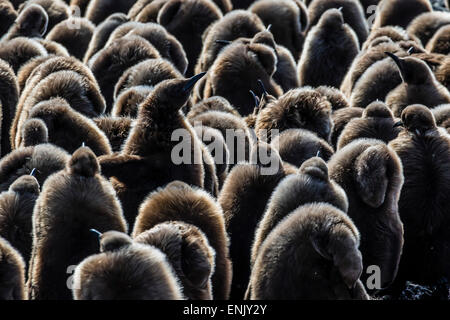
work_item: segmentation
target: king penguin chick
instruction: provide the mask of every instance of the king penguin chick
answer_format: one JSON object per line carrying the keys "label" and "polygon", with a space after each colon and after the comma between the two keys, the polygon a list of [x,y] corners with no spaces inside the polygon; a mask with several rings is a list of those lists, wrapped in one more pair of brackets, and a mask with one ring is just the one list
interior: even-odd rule
{"label": "king penguin chick", "polygon": [[49,19],[46,11],[39,5],[35,4],[31,4],[24,9],[20,14],[15,22],[5,35],[2,37],[2,41],[10,40],[17,37],[42,38],[47,31]]}
{"label": "king penguin chick", "polygon": [[213,1],[205,0],[172,0],[165,3],[159,11],[157,21],[161,25],[171,34],[177,38],[181,43],[186,53],[189,63],[186,73],[188,77],[193,75],[195,65],[201,52],[202,44],[202,35],[209,26],[222,18],[222,13]]}
{"label": "king penguin chick", "polygon": [[405,180],[398,203],[400,216],[404,224],[405,234],[405,244],[397,278],[399,285],[403,285],[406,280],[425,285],[434,285],[443,277],[448,279],[450,275],[450,239],[447,231],[450,225],[449,207],[450,201],[450,140],[445,130],[437,127],[431,111],[423,105],[412,105],[403,110],[399,124],[405,128],[390,144],[402,161]]}
{"label": "king penguin chick", "polygon": [[272,25],[270,30],[274,37],[276,43],[288,49],[291,53],[296,61],[299,59],[303,46],[305,36],[305,32],[309,24],[306,5],[301,1],[283,0],[274,2],[270,0],[260,0],[255,2],[247,9],[256,14],[263,22],[267,26]]}
{"label": "king penguin chick", "polygon": [[89,232],[90,227],[101,231],[114,230],[127,232],[127,225],[123,217],[120,203],[111,184],[101,176],[99,164],[93,152],[88,147],[80,147],[71,157],[65,169],[50,177],[43,185],[41,194],[37,200],[33,215],[33,248],[29,271],[28,286],[30,299],[42,300],[55,299],[69,299],[73,296],[67,285],[67,267],[79,264],[84,259],[98,250],[98,244],[93,234]]}
{"label": "king penguin chick", "polygon": [[426,47],[428,43],[435,33],[442,27],[450,24],[450,13],[446,12],[433,11],[424,13],[416,17],[408,26],[407,31],[412,37],[417,37],[420,41],[423,47]]}
{"label": "king penguin chick", "polygon": [[32,119],[41,119],[45,124],[47,128],[49,142],[66,150],[67,152],[72,153],[80,147],[84,143],[98,156],[112,153],[111,147],[109,141],[105,135],[95,124],[92,120],[73,110],[64,99],[56,98],[38,103],[32,108],[29,117]]}
{"label": "king penguin chick", "polygon": [[433,108],[441,104],[450,103],[450,94],[448,90],[436,80],[435,76],[425,62],[413,57],[399,58],[393,54],[387,53],[397,65],[403,81],[399,86],[390,92],[386,98],[386,104],[392,109],[395,116],[399,117],[404,109],[408,106],[414,104],[423,104],[430,108]]}
{"label": "king penguin chick", "polygon": [[13,121],[20,93],[16,77],[14,71],[7,62],[0,59],[0,159],[11,151],[10,133],[11,125]]}
{"label": "king penguin chick", "polygon": [[25,279],[25,264],[21,255],[12,247],[10,243],[1,237],[0,238],[0,300],[26,300]]}
{"label": "king penguin chick", "polygon": [[382,141],[373,139],[359,139],[349,144],[335,153],[328,163],[330,177],[343,188],[347,195],[349,203],[348,216],[353,220],[361,235],[361,242],[360,249],[363,256],[364,271],[361,277],[364,283],[368,284],[367,279],[371,273],[369,267],[374,265],[379,267],[380,272],[379,287],[374,289],[367,286],[371,293],[388,287],[396,277],[403,245],[403,225],[400,218],[397,204],[403,184],[402,164],[396,153]]}
{"label": "king penguin chick", "polygon": [[429,0],[382,0],[378,6],[379,10],[378,11],[372,27],[374,30],[380,27],[392,25],[401,27],[406,29],[410,22],[415,18],[421,14],[427,12],[433,11],[431,4]]}
{"label": "king penguin chick", "polygon": [[104,47],[113,31],[119,26],[129,21],[126,15],[122,13],[113,14],[95,28],[93,35],[83,60],[84,63],[87,63],[92,57],[94,55]]}
{"label": "king penguin chick", "polygon": [[246,298],[253,300],[352,300],[367,300],[368,296],[359,278],[362,271],[362,255],[358,249],[359,243],[359,233],[356,227],[344,212],[328,204],[322,203],[314,203],[299,207],[279,223],[267,237],[260,249],[253,268]]}
{"label": "king penguin chick", "polygon": [[400,131],[399,127],[394,127],[395,121],[392,112],[383,102],[375,101],[368,106],[364,111],[361,118],[357,118],[350,120],[348,124],[346,125],[339,138],[338,142],[337,149],[341,149],[346,145],[355,140],[362,138],[367,138],[378,139],[388,143],[397,137]]}
{"label": "king penguin chick", "polygon": [[192,187],[185,183],[180,181],[173,181],[164,188],[160,188],[149,194],[140,207],[139,212],[132,234],[134,238],[160,223],[172,221],[180,221],[191,224],[199,228],[206,236],[210,244],[216,252],[215,269],[212,279],[213,295],[214,299],[222,300],[228,299],[230,290],[232,276],[231,263],[229,256],[229,243],[225,228],[224,216],[220,206],[206,191]]}
{"label": "king penguin chick", "polygon": [[112,152],[120,152],[121,149],[129,134],[131,127],[133,123],[133,119],[128,117],[98,117],[93,120],[99,129],[105,134],[108,139],[112,149]]}
{"label": "king penguin chick", "polygon": [[203,97],[208,98],[212,96],[221,96],[227,99],[239,112],[243,117],[253,112],[254,106],[254,100],[249,93],[249,89],[255,92],[260,88],[258,82],[261,81],[269,94],[276,97],[280,96],[283,92],[282,88],[274,81],[272,77],[275,73],[278,59],[272,47],[262,44],[252,43],[248,44],[234,43],[225,48],[218,56],[208,73],[205,82]]}
{"label": "king penguin chick", "polygon": [[86,9],[86,15],[85,13],[86,18],[96,25],[100,24],[102,22],[106,19],[112,14],[117,13],[127,13],[131,8],[136,1],[137,0],[123,0],[119,1],[103,0],[91,0]]}
{"label": "king penguin chick", "polygon": [[[140,106],[138,117],[124,145],[120,154],[99,157],[103,174],[110,179],[121,201],[125,216],[130,225],[133,225],[140,204],[149,193],[157,188],[177,179],[196,186],[203,187],[204,175],[204,169],[202,161],[202,150],[200,141],[180,110],[187,103],[191,91],[195,83],[205,74],[200,74],[189,79],[176,79],[163,81],[158,85]],[[174,142],[171,138],[174,133],[178,135]]]}
{"label": "king penguin chick", "polygon": [[4,157],[0,161],[0,192],[8,190],[12,183],[21,176],[29,174],[34,171],[34,175],[41,186],[48,177],[54,173],[64,169],[69,157],[66,151],[43,141],[43,143],[16,149]]}
{"label": "king penguin chick", "polygon": [[154,59],[160,57],[159,52],[147,41],[141,37],[137,36],[130,36],[115,40],[110,46],[104,48],[95,54],[89,61],[88,65],[96,78],[106,102],[106,113],[110,112],[113,106],[114,86],[125,71],[136,64],[147,59]]}
{"label": "king penguin chick", "polygon": [[427,45],[426,49],[431,53],[437,53],[446,55],[450,54],[450,25],[445,25],[438,30],[430,40]]}
{"label": "king penguin chick", "polygon": [[344,21],[356,34],[358,39],[358,43],[361,44],[365,41],[369,33],[369,29],[362,6],[358,0],[314,0],[308,7],[308,14],[310,22],[310,29],[317,24],[327,10],[332,9],[338,9],[342,11]]}
{"label": "king penguin chick", "polygon": [[203,47],[195,69],[197,73],[208,71],[216,59],[219,53],[224,48],[220,40],[232,41],[242,37],[251,38],[257,33],[266,29],[263,23],[257,15],[248,11],[240,10],[233,10],[227,14],[221,19],[212,24],[205,32],[203,35]]}
{"label": "king penguin chick", "polygon": [[167,255],[168,260],[172,266],[182,285],[183,289],[183,295],[190,300],[212,300],[212,290],[211,277],[214,272],[215,264],[215,251],[210,245],[206,236],[200,229],[193,225],[178,221],[172,221],[159,224],[137,236],[134,241],[138,243],[154,246]]}
{"label": "king penguin chick", "polygon": [[8,30],[14,23],[17,18],[18,15],[14,7],[11,3],[10,1],[4,1],[0,2],[0,35],[2,35],[6,34]]}
{"label": "king penguin chick", "polygon": [[348,205],[347,196],[341,187],[329,178],[327,165],[321,158],[315,157],[304,162],[296,174],[289,175],[280,182],[272,194],[265,210],[264,214],[260,220],[256,230],[252,247],[251,260],[253,265],[255,261],[262,244],[269,234],[276,226],[279,223],[294,210],[300,206],[310,203],[321,202],[328,203],[341,210],[347,213]]}
{"label": "king penguin chick", "polygon": [[68,19],[70,15],[70,11],[69,7],[67,3],[61,0],[27,0],[25,3],[21,4],[18,10],[19,14],[25,10],[30,6],[34,4],[42,7],[46,12],[48,16],[48,26],[44,35],[54,28],[53,27],[62,21]]}
{"label": "king penguin chick", "polygon": [[22,256],[27,263],[30,259],[32,246],[32,219],[33,209],[40,192],[40,187],[38,181],[31,175],[26,175],[19,178],[10,186],[9,190],[0,194],[0,236],[7,240]]}
{"label": "king penguin chick", "polygon": [[165,254],[153,246],[135,243],[125,234],[115,231],[109,231],[100,235],[101,253],[92,255],[83,260],[75,269],[72,293],[75,300],[179,300],[184,299],[179,281]]}
{"label": "king penguin chick", "polygon": [[272,140],[271,144],[279,153],[282,160],[294,166],[299,167],[307,160],[316,156],[318,156],[327,162],[334,152],[332,147],[325,140],[320,138],[310,131],[302,129],[289,129],[282,132]]}
{"label": "king penguin chick", "polygon": [[257,117],[255,128],[257,136],[261,139],[266,138],[269,142],[275,129],[281,132],[288,129],[299,128],[309,130],[317,135],[324,140],[329,141],[333,125],[331,119],[331,104],[324,96],[310,87],[294,89],[289,91],[260,111]]}
{"label": "king penguin chick", "polygon": [[230,299],[242,299],[248,284],[251,270],[250,265],[250,255],[253,238],[257,225],[263,214],[270,197],[273,191],[280,181],[286,174],[284,171],[281,159],[275,149],[261,141],[257,146],[252,149],[251,157],[249,162],[244,162],[237,165],[231,170],[219,195],[218,202],[223,209],[227,231],[230,238],[230,257],[233,262],[233,275]]}
{"label": "king penguin chick", "polygon": [[324,12],[317,24],[311,29],[306,38],[304,48],[298,66],[299,81],[301,86],[311,86],[316,87],[324,85],[339,88],[353,60],[359,52],[359,45],[357,37],[353,30],[344,21],[343,15],[341,11],[337,9],[330,9]]}
{"label": "king penguin chick", "polygon": [[354,118],[361,118],[364,110],[363,108],[347,107],[349,108],[345,108],[337,110],[332,114],[332,119],[334,126],[331,135],[331,144],[336,150],[338,139],[346,125],[349,122]]}
{"label": "king penguin chick", "polygon": [[50,31],[46,37],[46,39],[62,44],[68,51],[71,55],[82,61],[94,33],[95,27],[87,18],[72,17],[59,23]]}

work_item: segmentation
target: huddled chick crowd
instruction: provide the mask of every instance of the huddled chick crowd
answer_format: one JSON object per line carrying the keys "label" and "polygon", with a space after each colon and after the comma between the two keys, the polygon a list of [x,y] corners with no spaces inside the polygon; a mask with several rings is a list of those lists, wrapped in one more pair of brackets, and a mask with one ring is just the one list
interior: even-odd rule
{"label": "huddled chick crowd", "polygon": [[[115,300],[134,299],[169,300],[388,299],[393,300],[450,299],[450,22],[449,1],[427,0],[8,0],[0,0],[0,300]],[[175,134],[182,131],[188,142],[183,151],[192,161],[176,161],[173,156],[181,145]]]}

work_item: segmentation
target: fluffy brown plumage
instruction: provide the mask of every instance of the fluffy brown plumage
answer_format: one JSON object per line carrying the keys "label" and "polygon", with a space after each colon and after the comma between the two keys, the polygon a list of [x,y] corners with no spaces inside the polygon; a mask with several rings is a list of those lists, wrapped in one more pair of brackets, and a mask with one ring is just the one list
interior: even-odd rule
{"label": "fluffy brown plumage", "polygon": [[446,25],[438,29],[434,35],[429,41],[426,48],[429,52],[433,53],[437,53],[447,55],[450,53],[450,25]]}
{"label": "fluffy brown plumage", "polygon": [[225,98],[238,110],[241,115],[245,116],[253,112],[254,106],[254,98],[249,94],[249,90],[257,91],[259,88],[258,80],[262,81],[268,93],[276,97],[280,96],[283,92],[281,88],[272,78],[276,70],[277,61],[277,57],[273,49],[267,45],[259,44],[247,44],[233,43],[225,48],[217,58],[208,73],[205,82],[203,97],[206,98],[217,95]]}
{"label": "fluffy brown plumage", "polygon": [[[111,111],[111,116],[116,117],[122,116],[129,117],[134,119],[138,116],[139,108],[140,104],[149,96],[153,88],[145,85],[141,86],[133,86],[127,89],[122,90],[116,99],[113,107]],[[154,61],[152,59],[145,61]]]}
{"label": "fluffy brown plumage", "polygon": [[33,4],[36,4],[42,7],[47,13],[48,17],[48,21],[47,34],[56,25],[62,21],[68,19],[70,15],[70,10],[68,4],[61,0],[29,0],[19,6],[18,12],[21,13],[22,11],[27,9],[27,7]]}
{"label": "fluffy brown plumage", "polygon": [[385,58],[374,63],[368,68],[354,85],[350,98],[350,106],[358,108],[364,108],[374,101],[378,100],[381,101],[385,101],[387,95],[394,89],[402,83],[402,79],[399,73],[398,68],[394,62],[390,58]]}
{"label": "fluffy brown plumage", "polygon": [[44,121],[40,119],[30,119],[25,122],[22,130],[22,134],[23,140],[22,144],[24,147],[35,146],[41,144],[48,143],[48,129]]}
{"label": "fluffy brown plumage", "polygon": [[72,265],[78,265],[83,259],[98,251],[98,243],[95,236],[88,230],[93,228],[102,232],[108,230],[127,231],[127,225],[123,217],[120,204],[110,183],[101,176],[98,162],[93,152],[89,148],[85,147],[77,150],[70,159],[65,169],[50,177],[44,184],[40,195],[36,203],[33,216],[33,250],[30,262],[28,285],[30,298],[39,300],[54,299],[70,299],[72,294],[66,283],[67,279],[67,268]]}
{"label": "fluffy brown plumage", "polygon": [[287,129],[298,128],[309,130],[317,135],[324,140],[329,141],[333,125],[331,119],[331,105],[329,101],[317,91],[309,87],[305,87],[297,89],[290,90],[277,100],[271,103],[258,114],[255,127],[256,134],[261,138],[265,135],[270,139],[272,134],[272,130],[276,129],[281,132]]}
{"label": "fluffy brown plumage", "polygon": [[365,109],[361,108],[349,107],[347,108],[340,109],[332,113],[332,120],[334,125],[333,130],[331,134],[331,144],[335,149],[337,146],[337,142],[341,133],[345,126],[350,120],[354,118],[361,118],[364,110]]}
{"label": "fluffy brown plumage", "polygon": [[73,287],[73,296],[75,300],[183,300],[182,290],[174,271],[170,265],[166,255],[159,250],[152,246],[135,243],[130,239],[123,241],[129,238],[125,234],[110,231],[102,235],[101,244],[102,252],[86,258],[75,268]]}
{"label": "fluffy brown plumage", "polygon": [[114,86],[125,71],[129,68],[147,59],[152,59],[160,57],[159,53],[154,46],[144,39],[137,36],[131,36],[115,40],[112,44],[96,53],[89,61],[88,65],[91,69],[99,84],[102,94],[106,101],[106,113],[110,112],[113,106],[113,102]]}
{"label": "fluffy brown plumage", "polygon": [[388,143],[397,137],[400,131],[399,127],[393,127],[396,122],[393,116],[392,111],[382,102],[377,101],[370,104],[364,111],[361,118],[351,119],[342,132],[338,140],[337,149],[341,149],[346,145],[355,140],[362,138],[367,138],[378,139]]}
{"label": "fluffy brown plumage", "polygon": [[165,59],[147,59],[133,66],[124,72],[117,82],[115,88],[114,97],[116,101],[122,91],[129,88],[139,86],[145,86],[150,88],[154,87],[164,80],[174,79],[178,78],[179,79],[183,78],[182,74],[169,62]]}
{"label": "fluffy brown plumage", "polygon": [[130,8],[132,7],[136,0],[123,0],[119,1],[111,0],[91,0],[86,8],[86,12],[85,16],[96,25],[100,24],[102,22],[106,19],[112,14],[117,13],[127,13]]}
{"label": "fluffy brown plumage", "polygon": [[111,146],[113,152],[119,152],[127,138],[131,129],[133,123],[133,119],[126,117],[101,117],[95,118],[93,120],[100,130],[105,134],[108,139]]}
{"label": "fluffy brown plumage", "polygon": [[40,192],[40,187],[38,181],[32,176],[27,175],[18,178],[10,187],[8,191],[0,193],[0,236],[7,240],[22,256],[27,263],[30,258],[32,246],[32,219],[33,209],[37,198]]}
{"label": "fluffy brown plumage", "polygon": [[[382,60],[386,58],[386,52],[390,52],[402,57],[407,55],[406,51],[401,48],[399,43],[395,43],[390,40],[374,46],[369,47],[365,50],[360,52],[355,58],[352,63],[342,83],[340,88],[344,94],[348,97],[350,97],[355,84],[364,74],[368,68],[378,61]],[[376,38],[374,41],[384,38],[385,37]]]}
{"label": "fluffy brown plumage", "polygon": [[343,14],[344,22],[350,26],[355,32],[361,45],[364,42],[368,36],[369,30],[365,17],[364,13],[363,8],[358,0],[314,0],[308,7],[308,14],[310,22],[310,27],[315,26],[321,18],[324,12],[332,8],[341,8]]}
{"label": "fluffy brown plumage", "polygon": [[441,104],[450,102],[450,94],[448,90],[436,80],[435,76],[425,62],[413,57],[399,58],[391,54],[392,59],[396,63],[403,81],[399,86],[390,92],[386,99],[386,104],[392,109],[395,116],[400,116],[401,112],[408,106],[414,104],[423,104],[430,108],[432,108]]}
{"label": "fluffy brown plumage", "polygon": [[68,161],[69,156],[67,152],[55,146],[48,144],[41,144],[39,145],[16,149],[0,160],[0,191],[4,191],[8,190],[11,184],[22,175],[28,175],[36,168],[34,175],[42,187],[45,180],[52,174],[63,169]]}
{"label": "fluffy brown plumage", "polygon": [[38,41],[31,39],[23,37],[19,37],[3,42],[0,48],[0,59],[1,59],[9,63],[11,67],[16,74],[20,67],[31,59],[36,57],[41,56],[47,55],[47,51]]}
{"label": "fluffy brown plumage", "polygon": [[213,111],[204,112],[196,116],[189,118],[190,123],[193,125],[199,124],[219,130],[226,142],[229,153],[229,163],[231,167],[235,165],[241,161],[245,161],[249,159],[250,151],[255,138],[245,122],[240,116],[237,116],[229,112],[219,111],[211,110]]}
{"label": "fluffy brown plumage", "polygon": [[17,18],[18,14],[13,6],[10,1],[2,1],[0,4],[0,34],[3,35],[5,34]]}
{"label": "fluffy brown plumage", "polygon": [[449,240],[447,230],[450,222],[448,214],[450,175],[449,158],[450,140],[445,130],[437,128],[435,120],[430,110],[424,106],[418,105],[412,105],[403,110],[401,117],[404,130],[390,144],[402,161],[405,180],[399,201],[399,212],[405,228],[405,243],[397,279],[399,285],[403,285],[406,280],[422,284],[435,284],[443,277],[449,278]]}
{"label": "fluffy brown plumage", "polygon": [[219,195],[218,200],[219,204],[223,208],[227,232],[230,238],[230,256],[233,263],[233,275],[230,299],[242,299],[248,284],[251,270],[250,265],[250,258],[251,248],[255,231],[258,223],[264,213],[264,210],[271,194],[280,181],[286,174],[284,171],[280,157],[276,151],[268,145],[263,143],[260,143],[253,148],[251,158],[249,162],[244,162],[237,165],[231,170]]}
{"label": "fluffy brown plumage", "polygon": [[[200,77],[196,77],[192,79],[176,79],[163,81],[158,85],[141,105],[138,116],[120,154],[99,157],[103,174],[111,180],[121,201],[127,221],[132,225],[138,212],[138,206],[149,193],[157,188],[177,179],[196,186],[203,187],[204,175],[204,168],[202,162],[196,160],[202,160],[202,149],[201,144],[189,123],[185,119],[180,110],[188,101],[191,87]],[[172,156],[173,150],[176,146],[180,147],[182,143],[189,143],[189,147],[182,156],[179,149],[177,156],[184,157],[178,162],[174,163]],[[172,141],[172,135],[175,130],[181,134]]]}
{"label": "fluffy brown plumage", "polygon": [[20,254],[4,239],[0,237],[0,300],[26,300],[25,279],[25,264]]}
{"label": "fluffy brown plumage", "polygon": [[164,58],[173,64],[181,74],[185,74],[188,64],[188,60],[182,44],[162,26],[154,23],[127,22],[117,27],[110,36],[105,46],[108,46],[117,39],[129,36],[140,36],[146,40],[157,49],[162,58]]}
{"label": "fluffy brown plumage", "polygon": [[450,24],[450,12],[445,12],[433,11],[431,12],[426,12],[418,16],[413,20],[409,23],[407,30],[410,35],[419,39],[423,47],[426,47],[429,41],[440,27]]}
{"label": "fluffy brown plumage", "polygon": [[372,27],[374,29],[380,27],[392,25],[401,27],[406,28],[413,19],[422,13],[429,12],[433,11],[430,1],[426,0],[382,0],[378,6],[379,10],[376,17]]}
{"label": "fluffy brown plumage", "polygon": [[12,121],[13,121],[17,103],[19,98],[19,89],[16,77],[12,68],[4,61],[0,59],[0,103],[1,107],[0,116],[0,158],[7,154],[11,151],[11,145],[9,137],[10,130]]}
{"label": "fluffy brown plumage", "polygon": [[339,88],[353,60],[359,52],[359,43],[355,33],[344,21],[343,13],[337,9],[329,9],[323,13],[316,25],[310,30],[306,38],[304,48],[298,66],[299,81],[301,86],[310,86],[317,87],[322,85]]}
{"label": "fluffy brown plumage", "polygon": [[367,272],[369,266],[376,265],[381,269],[380,289],[388,287],[392,283],[396,276],[403,244],[403,226],[399,216],[398,201],[403,183],[402,164],[397,154],[382,141],[373,139],[360,139],[349,144],[335,153],[328,163],[329,167],[330,177],[340,184],[347,194],[349,203],[348,216],[353,220],[361,235],[361,244],[360,249],[363,256],[364,272],[361,278],[365,280],[371,274]]}
{"label": "fluffy brown plumage", "polygon": [[19,115],[16,112],[17,126],[12,128],[15,133],[15,137],[12,133],[10,138],[14,138],[16,147],[20,145],[22,141],[21,131],[23,124],[29,117],[33,108],[39,103],[59,97],[65,100],[73,111],[89,117],[100,115],[99,114],[97,107],[104,107],[103,101],[98,91],[99,89],[78,73],[73,71],[59,71],[52,73],[48,76],[35,87],[32,90],[23,105],[22,111]]}
{"label": "fluffy brown plumage", "polygon": [[[204,156],[208,152],[212,159],[213,163],[212,163],[215,167],[215,174],[217,178],[217,190],[215,190],[216,186],[214,187],[215,181],[208,181],[213,184],[212,188],[214,192],[213,194],[216,196],[218,192],[221,188],[227,176],[228,172],[230,159],[229,158],[229,151],[227,145],[221,132],[219,130],[206,126],[202,125],[200,126],[194,126],[194,131],[205,146],[206,150],[203,152]],[[205,188],[207,184],[207,180],[214,180],[215,176],[207,177],[207,166],[212,165],[210,164],[204,163],[205,169]],[[210,172],[211,175],[214,172]]]}
{"label": "fluffy brown plumage", "polygon": [[170,0],[160,10],[158,15],[157,22],[164,27],[168,32],[176,37],[182,44],[187,56],[189,63],[186,75],[191,77],[194,73],[194,68],[201,51],[202,43],[202,36],[205,30],[213,23],[222,18],[222,13],[219,8],[215,5],[213,1],[205,0]]}
{"label": "fluffy brown plumage", "polygon": [[46,125],[48,132],[48,142],[60,147],[70,153],[72,153],[80,147],[84,143],[98,156],[112,153],[111,147],[107,138],[103,132],[98,128],[92,120],[73,110],[64,99],[56,98],[50,100],[44,101],[37,104],[32,108],[29,115],[30,119],[41,119]]}
{"label": "fluffy brown plumage", "polygon": [[283,0],[279,1],[264,0],[254,1],[248,10],[258,15],[265,25],[267,26],[271,25],[270,33],[273,33],[276,43],[285,47],[290,51],[296,60],[299,59],[303,45],[305,34],[304,34],[309,22],[308,19],[307,9],[304,3],[300,1]]}
{"label": "fluffy brown plumage", "polygon": [[81,61],[85,55],[94,32],[95,26],[90,21],[85,18],[72,17],[59,23],[52,29],[46,37],[46,39],[54,41],[63,45],[71,55],[75,57]]}
{"label": "fluffy brown plumage", "polygon": [[328,203],[341,210],[346,212],[348,208],[348,203],[346,195],[342,188],[336,183],[329,178],[327,165],[321,158],[315,157],[304,162],[296,174],[289,175],[278,184],[271,197],[268,203],[264,214],[259,223],[255,233],[255,239],[253,243],[251,257],[252,265],[254,263],[263,243],[271,231],[288,215],[298,207],[309,203],[320,202]]}
{"label": "fluffy brown plumage", "polygon": [[215,264],[215,251],[210,245],[206,236],[200,229],[193,225],[178,221],[171,221],[162,223],[140,234],[135,238],[135,242],[153,246],[159,249],[166,254],[168,259],[183,287],[183,295],[191,300],[212,300],[212,294],[211,276],[214,272]]}
{"label": "fluffy brown plumage", "polygon": [[97,116],[105,111],[105,102],[101,94],[96,80],[90,69],[78,60],[72,57],[52,57],[39,65],[33,70],[29,76],[18,103],[17,110],[11,130],[11,142],[14,147],[19,145],[20,141],[17,137],[24,121],[28,118],[29,109],[36,103],[56,97],[64,98],[68,101],[72,108],[89,117]]}
{"label": "fluffy brown plumage", "polygon": [[134,237],[162,222],[171,221],[180,221],[191,224],[199,228],[206,236],[210,244],[216,252],[215,271],[212,279],[213,287],[213,297],[220,300],[227,299],[229,295],[232,276],[231,267],[228,250],[228,241],[222,209],[209,194],[200,189],[193,188],[183,182],[178,181],[170,184],[150,194],[140,206],[139,213],[132,233]]}
{"label": "fluffy brown plumage", "polygon": [[368,297],[359,278],[362,271],[362,258],[361,253],[358,249],[359,243],[359,233],[352,221],[340,210],[330,205],[323,203],[304,205],[294,211],[276,226],[263,243],[254,265],[247,294],[248,298],[254,300],[301,300],[308,299],[319,300],[354,299],[367,300]]}
{"label": "fluffy brown plumage", "polygon": [[45,10],[39,5],[35,4],[31,4],[24,9],[20,14],[15,22],[4,36],[2,37],[2,41],[9,40],[18,37],[40,38],[44,36],[47,31],[48,26],[49,18]]}
{"label": "fluffy brown plumage", "polygon": [[195,69],[197,73],[209,70],[219,53],[223,48],[223,44],[217,42],[217,40],[223,40],[232,41],[241,37],[252,38],[257,33],[264,30],[265,26],[258,16],[250,12],[242,10],[234,10],[227,14],[221,19],[212,24],[205,32],[203,35],[203,47]]}
{"label": "fluffy brown plumage", "polygon": [[301,129],[289,129],[282,132],[272,140],[271,144],[279,153],[282,160],[297,167],[299,167],[307,160],[313,157],[318,156],[327,162],[334,152],[333,148],[325,140],[320,138],[310,131]]}
{"label": "fluffy brown plumage", "polygon": [[119,26],[129,21],[126,15],[122,13],[111,14],[107,19],[97,26],[94,32],[83,60],[84,63],[87,63],[92,57],[95,54],[99,51],[104,47],[113,31]]}

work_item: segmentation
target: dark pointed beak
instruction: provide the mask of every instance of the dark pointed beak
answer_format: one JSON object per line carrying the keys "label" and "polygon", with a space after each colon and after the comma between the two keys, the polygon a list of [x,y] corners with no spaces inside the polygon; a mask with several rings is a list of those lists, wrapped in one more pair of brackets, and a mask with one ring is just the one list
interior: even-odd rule
{"label": "dark pointed beak", "polygon": [[253,97],[255,105],[255,107],[258,107],[260,103],[260,100],[255,94],[252,90],[249,90],[250,93]]}
{"label": "dark pointed beak", "polygon": [[389,56],[396,64],[401,72],[403,71],[403,62],[399,57],[394,54],[389,52],[385,52],[385,54]]}
{"label": "dark pointed beak", "polygon": [[36,169],[37,168],[33,168],[30,174],[28,175],[33,176],[34,176]]}
{"label": "dark pointed beak", "polygon": [[404,127],[404,123],[401,121],[396,122],[393,126],[393,128],[400,127]]}
{"label": "dark pointed beak", "polygon": [[265,87],[263,82],[259,79],[257,80],[258,84],[260,87],[264,95],[268,95],[268,93]]}
{"label": "dark pointed beak", "polygon": [[98,231],[99,230],[93,229],[88,230],[96,234],[98,234],[96,235],[100,238],[102,235],[103,234]]}
{"label": "dark pointed beak", "polygon": [[204,76],[205,76],[206,72],[203,72],[194,76],[189,79],[188,80],[186,84],[183,88],[183,91],[186,92],[190,91],[200,79]]}
{"label": "dark pointed beak", "polygon": [[215,40],[216,43],[221,44],[228,45],[232,43],[231,41],[225,40]]}

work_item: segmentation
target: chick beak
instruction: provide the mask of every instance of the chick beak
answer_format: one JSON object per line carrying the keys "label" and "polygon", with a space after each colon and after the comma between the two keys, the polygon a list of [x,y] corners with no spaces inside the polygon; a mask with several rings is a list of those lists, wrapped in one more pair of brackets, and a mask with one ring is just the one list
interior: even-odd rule
{"label": "chick beak", "polygon": [[393,128],[400,127],[404,127],[404,123],[401,121],[396,122],[393,126]]}
{"label": "chick beak", "polygon": [[206,73],[207,72],[203,72],[194,76],[189,79],[188,80],[186,84],[183,88],[183,92],[188,92],[192,90],[192,89],[195,85]]}

